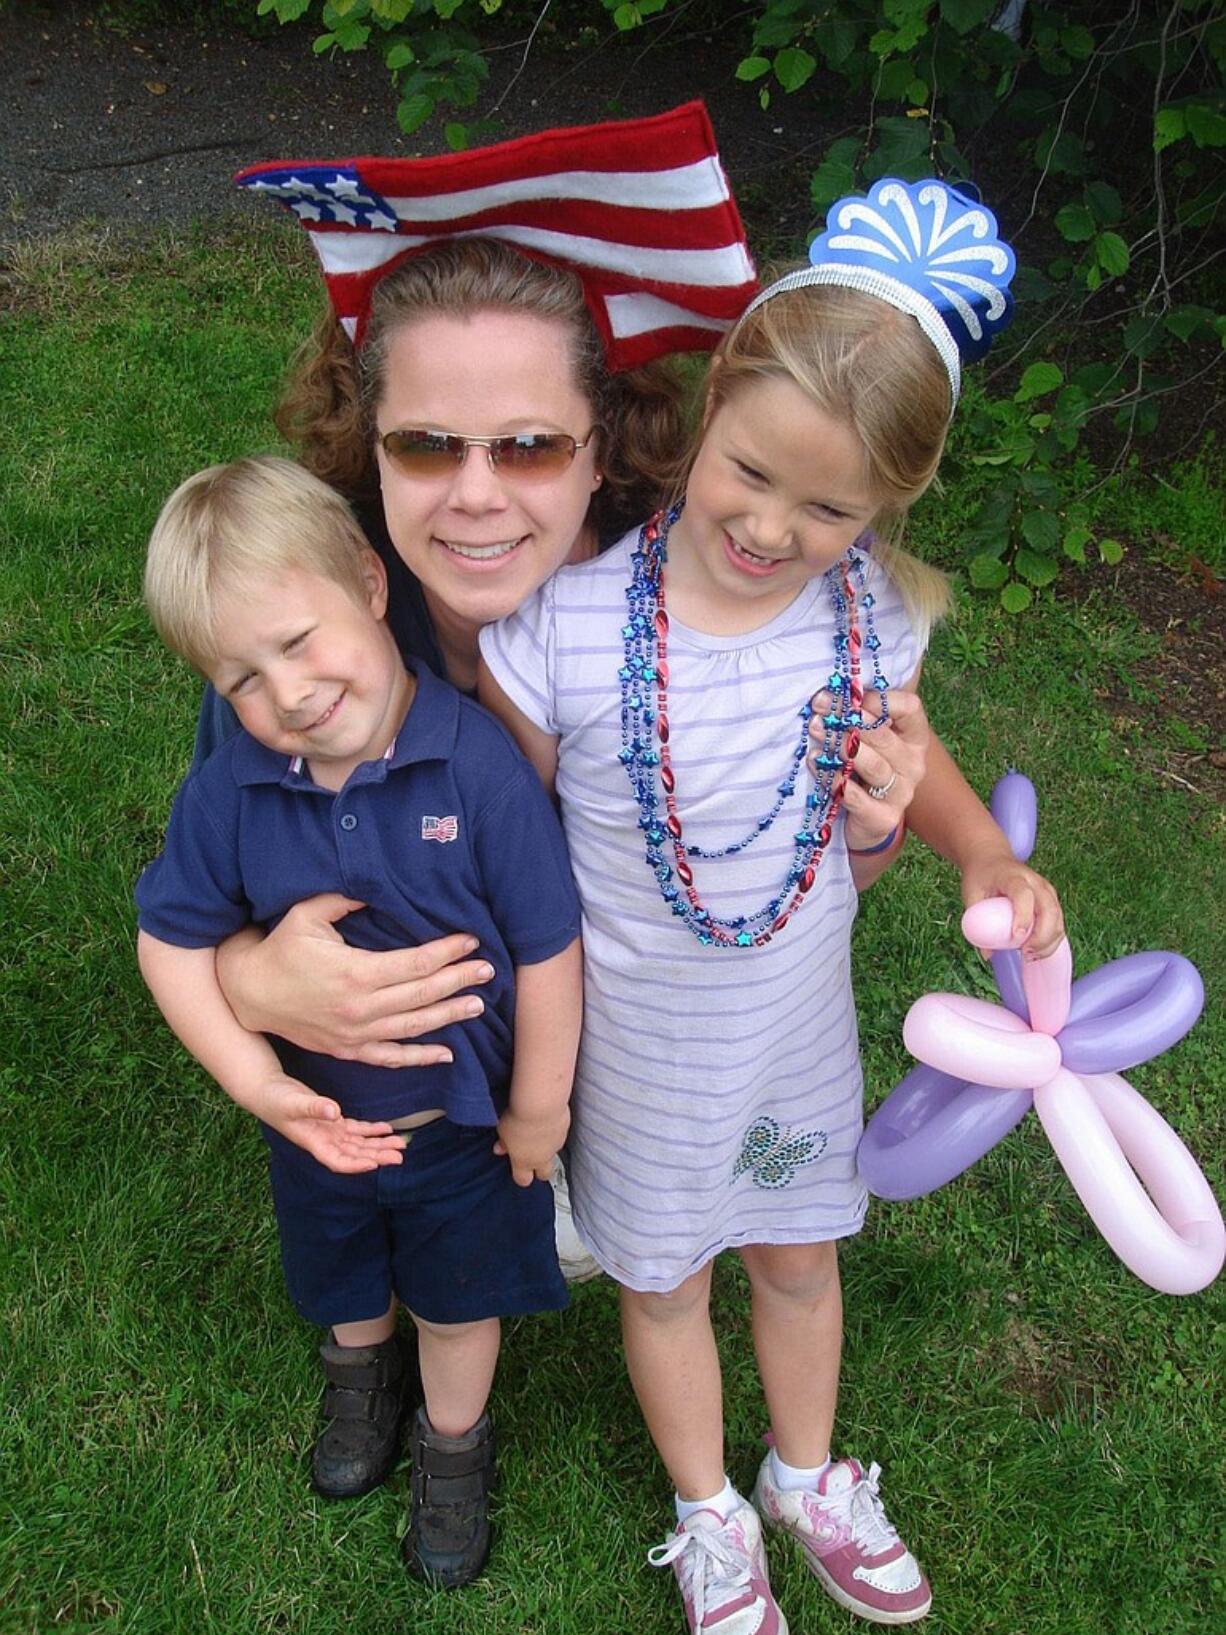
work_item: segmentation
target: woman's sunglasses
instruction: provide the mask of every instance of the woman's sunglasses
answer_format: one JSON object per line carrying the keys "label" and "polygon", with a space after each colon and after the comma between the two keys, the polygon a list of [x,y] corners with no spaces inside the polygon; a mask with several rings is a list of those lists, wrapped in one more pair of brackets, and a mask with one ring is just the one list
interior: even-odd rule
{"label": "woman's sunglasses", "polygon": [[528,481],[550,480],[568,469],[578,451],[588,446],[598,428],[594,427],[582,441],[561,433],[526,433],[489,437],[470,437],[417,428],[388,431],[380,440],[387,458],[405,475],[426,479],[451,475],[462,466],[470,447],[485,448],[491,469],[503,477]]}

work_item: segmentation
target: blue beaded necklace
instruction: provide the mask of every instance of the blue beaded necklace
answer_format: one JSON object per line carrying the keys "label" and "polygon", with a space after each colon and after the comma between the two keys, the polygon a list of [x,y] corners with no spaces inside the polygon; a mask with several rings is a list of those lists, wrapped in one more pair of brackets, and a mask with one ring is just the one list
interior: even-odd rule
{"label": "blue beaded necklace", "polygon": [[[744,851],[770,829],[796,788],[808,745],[813,709],[808,700],[799,708],[800,735],[771,808],[741,838],[719,849],[685,844],[670,750],[668,632],[664,574],[668,535],[683,509],[680,504],[646,522],[631,557],[632,579],[625,592],[629,615],[622,629],[625,656],[618,672],[621,692],[621,746],[617,757],[628,773],[645,842],[645,859],[671,912],[707,947],[761,947],[781,931],[810,891],[830,840],[861,734],[887,723],[887,681],[880,669],[871,593],[864,592],[864,558],[853,548],[823,575],[835,617],[835,664],[825,684],[833,699],[822,719],[823,734],[791,864],[779,891],[763,907],[749,914],[725,919],[704,907],[696,891],[689,858],[714,860]],[[862,720],[861,646],[870,651],[874,686],[880,691],[884,712],[876,723]],[[867,635],[862,638],[857,616],[863,610]]]}

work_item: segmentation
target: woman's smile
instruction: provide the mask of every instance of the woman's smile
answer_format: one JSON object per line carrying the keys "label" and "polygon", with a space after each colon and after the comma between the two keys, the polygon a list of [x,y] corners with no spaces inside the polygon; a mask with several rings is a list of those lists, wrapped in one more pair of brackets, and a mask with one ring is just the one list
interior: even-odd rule
{"label": "woman's smile", "polygon": [[486,564],[498,561],[506,557],[527,541],[528,535],[522,535],[514,539],[486,544],[470,543],[436,537],[435,542],[452,554],[474,564]]}

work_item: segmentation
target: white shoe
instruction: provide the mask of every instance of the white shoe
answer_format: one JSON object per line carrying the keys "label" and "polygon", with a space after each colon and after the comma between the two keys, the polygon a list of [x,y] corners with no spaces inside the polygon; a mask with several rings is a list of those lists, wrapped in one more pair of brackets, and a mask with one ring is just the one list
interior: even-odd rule
{"label": "white shoe", "polygon": [[874,1462],[866,1474],[854,1459],[843,1459],[831,1465],[812,1490],[785,1490],[775,1487],[769,1453],[762,1463],[752,1501],[766,1524],[792,1536],[801,1545],[807,1565],[835,1602],[861,1617],[877,1624],[902,1625],[921,1620],[930,1610],[932,1597],[928,1581],[887,1516],[879,1494],[880,1467]]}
{"label": "white shoe", "polygon": [[700,1509],[679,1526],[664,1543],[648,1552],[648,1562],[655,1566],[672,1565],[683,1598],[690,1635],[788,1635],[788,1625],[770,1589],[759,1521],[753,1509],[743,1499],[726,1521],[716,1510]]}
{"label": "white shoe", "polygon": [[555,1238],[559,1263],[565,1280],[569,1283],[585,1282],[599,1275],[602,1269],[580,1240],[574,1225],[568,1188],[561,1159],[556,1161],[551,1183],[554,1195],[555,1213]]}

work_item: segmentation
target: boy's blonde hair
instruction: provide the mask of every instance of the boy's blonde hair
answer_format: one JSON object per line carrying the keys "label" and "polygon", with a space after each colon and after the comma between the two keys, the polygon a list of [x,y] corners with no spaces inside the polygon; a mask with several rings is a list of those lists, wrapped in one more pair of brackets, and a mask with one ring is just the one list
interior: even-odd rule
{"label": "boy's blonde hair", "polygon": [[790,379],[828,416],[850,426],[864,452],[864,478],[884,502],[872,525],[879,539],[872,555],[896,583],[914,620],[925,629],[950,608],[947,577],[900,548],[907,510],[934,480],[944,446],[952,407],[950,381],[940,355],[912,317],[881,300],[844,287],[819,285],[783,292],[767,301],[733,327],[714,357],[708,377],[704,420],[734,394],[740,382],[758,379]]}
{"label": "boy's blonde hair", "polygon": [[144,579],[144,595],[153,623],[167,646],[205,674],[219,656],[218,605],[222,597],[260,578],[297,569],[331,580],[359,603],[365,600],[364,553],[370,548],[346,501],[332,489],[287,458],[260,455],[210,467],[187,479],[166,501],[149,538]]}

